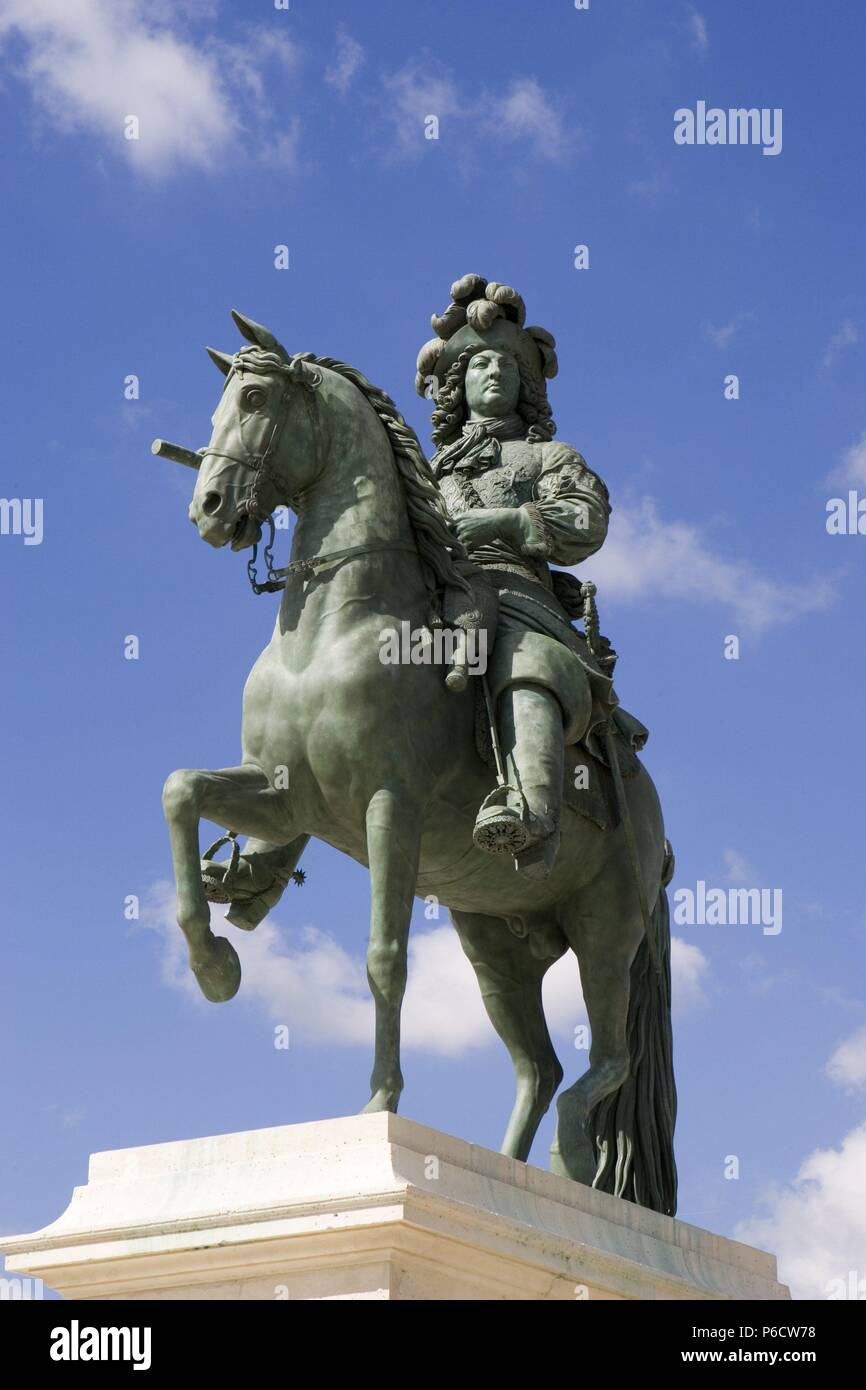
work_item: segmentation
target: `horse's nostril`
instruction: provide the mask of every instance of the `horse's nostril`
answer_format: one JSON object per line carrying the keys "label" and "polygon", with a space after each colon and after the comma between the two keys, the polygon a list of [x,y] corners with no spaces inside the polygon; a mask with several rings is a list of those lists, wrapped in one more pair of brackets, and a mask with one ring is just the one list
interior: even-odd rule
{"label": "horse's nostril", "polygon": [[201,507],[204,514],[208,516],[213,516],[218,512],[222,504],[222,498],[220,494],[212,491],[207,493],[202,502]]}

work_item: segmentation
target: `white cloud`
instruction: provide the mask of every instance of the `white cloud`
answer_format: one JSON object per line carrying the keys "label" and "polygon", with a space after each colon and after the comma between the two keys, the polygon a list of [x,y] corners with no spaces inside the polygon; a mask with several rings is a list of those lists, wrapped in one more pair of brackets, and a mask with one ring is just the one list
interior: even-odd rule
{"label": "white cloud", "polygon": [[831,369],[847,347],[854,345],[859,341],[859,329],[851,320],[845,320],[831,337],[822,357],[822,364],[825,369]]}
{"label": "white cloud", "polygon": [[727,349],[743,324],[755,316],[749,312],[739,314],[725,324],[716,326],[706,320],[702,325],[703,335],[719,350]]}
{"label": "white cloud", "polygon": [[343,29],[339,29],[337,35],[337,54],[334,64],[326,69],[324,80],[342,96],[346,95],[355,76],[365,61],[364,49],[361,44]]}
{"label": "white cloud", "polygon": [[[836,1048],[826,1065],[826,1072],[833,1083],[852,1091],[866,1086],[866,1026],[863,1026]],[[864,1205],[866,1205],[866,1172],[863,1173]]]}
{"label": "white cloud", "polygon": [[760,231],[762,226],[762,212],[760,206],[756,205],[750,205],[746,212],[746,224],[756,231]]}
{"label": "white cloud", "polygon": [[866,485],[866,430],[860,438],[845,451],[841,465],[830,474],[830,481],[855,485]]}
{"label": "white cloud", "polygon": [[54,1103],[44,1107],[45,1113],[55,1119],[61,1128],[75,1129],[79,1127],[86,1115],[84,1108],[79,1106],[71,1106]]}
{"label": "white cloud", "polygon": [[796,980],[796,971],[789,968],[775,971],[770,970],[766,956],[752,952],[741,959],[739,965],[745,988],[749,994],[758,998],[765,998],[776,990],[785,989],[790,993]]}
{"label": "white cloud", "polygon": [[[285,36],[253,30],[243,44],[230,44],[214,39],[201,43],[181,36],[179,7],[164,3],[154,9],[137,0],[120,5],[103,0],[0,0],[0,45],[23,45],[17,71],[27,84],[42,121],[64,133],[81,132],[97,135],[137,169],[154,177],[182,167],[214,168],[249,135],[248,124],[256,124],[254,157],[258,157],[258,140],[271,129],[261,69],[274,62],[284,71],[294,65],[295,49]],[[124,124],[128,116],[138,117],[139,139],[125,139]]]}
{"label": "white cloud", "polygon": [[[258,1006],[277,1023],[287,1024],[294,1033],[310,1041],[330,1040],[338,1043],[372,1045],[372,1006],[363,963],[332,938],[312,926],[284,931],[271,919],[267,919],[252,933],[239,932],[224,921],[225,906],[211,905],[211,924],[215,934],[228,936],[240,957],[243,975],[239,999]],[[175,921],[173,884],[161,882],[153,886],[140,916],[143,926],[156,930],[163,940],[162,973],[164,981],[205,1007],[204,999],[188,966],[186,944]]]}
{"label": "white cloud", "polygon": [[735,335],[738,325],[735,320],[731,320],[727,324],[717,327],[708,322],[703,323],[702,330],[705,336],[720,350],[726,349]]}
{"label": "white cloud", "polygon": [[527,77],[513,79],[503,96],[484,92],[475,102],[464,99],[448,72],[429,62],[424,65],[411,64],[383,79],[390,98],[388,113],[396,139],[397,152],[402,155],[421,154],[425,146],[424,123],[427,117],[436,116],[441,124],[440,138],[446,138],[449,123],[459,122],[459,139],[455,148],[457,159],[473,158],[480,150],[489,156],[491,140],[499,139],[513,146],[521,144],[535,157],[555,161],[562,160],[577,146],[583,134],[579,128],[567,129],[555,102],[536,79]]}
{"label": "white cloud", "polygon": [[247,32],[243,42],[231,43],[211,40],[209,47],[218,58],[223,78],[226,82],[245,90],[253,100],[260,115],[264,115],[269,108],[270,100],[265,80],[265,68],[271,62],[285,74],[295,70],[298,60],[297,49],[285,35],[258,28]]}
{"label": "white cloud", "polygon": [[527,142],[534,153],[546,159],[559,160],[567,153],[578,132],[566,133],[562,120],[551,99],[534,77],[514,80],[505,96],[495,103],[491,125],[509,140],[522,140]]}
{"label": "white cloud", "polygon": [[686,19],[686,26],[690,39],[691,47],[703,53],[709,49],[709,41],[707,23],[705,17],[694,9],[690,9],[689,13]]}
{"label": "white cloud", "polygon": [[474,971],[459,944],[456,933],[450,923],[411,936],[409,947],[409,974],[403,1014],[402,1038],[406,1046],[457,1057],[471,1048],[484,1046],[490,1041],[492,1030],[484,1009]]}
{"label": "white cloud", "polygon": [[[373,1048],[373,1009],[361,950],[349,951],[328,934],[312,926],[285,930],[268,918],[252,933],[242,933],[224,922],[224,908],[211,907],[212,930],[229,937],[240,957],[243,975],[238,999],[263,1011],[276,1024],[287,1024],[292,1035],[308,1042],[327,1042]],[[499,1042],[483,1006],[475,974],[450,923],[412,933],[409,945],[409,974],[402,1021],[402,1045],[450,1058]],[[170,883],[155,884],[142,911],[142,924],[159,932],[163,943],[162,969],[165,982],[204,1006],[198,987],[188,968],[185,942],[174,920],[174,892]],[[552,1036],[571,1043],[576,1025],[587,1021],[576,960],[569,952],[549,970],[543,985],[544,1009]],[[699,948],[675,938],[672,944],[673,1005],[678,1013],[704,1003],[702,984],[708,963]]]}
{"label": "white cloud", "polygon": [[808,582],[786,582],[764,575],[745,558],[717,553],[700,527],[690,522],[662,520],[653,499],[645,496],[636,503],[619,506],[613,511],[609,535],[602,550],[581,566],[581,578],[591,577],[599,586],[601,595],[625,601],[647,601],[647,595],[721,605],[745,628],[758,632],[827,608],[836,597],[832,579],[819,576]]}
{"label": "white cloud", "polygon": [[631,194],[644,200],[649,203],[657,203],[664,191],[668,188],[669,184],[667,176],[659,172],[654,172],[646,177],[630,181],[627,185],[626,191]]}
{"label": "white cloud", "polygon": [[671,978],[672,1012],[677,1015],[706,1004],[704,986],[710,963],[699,947],[674,936],[671,941]]}
{"label": "white cloud", "polygon": [[763,1200],[769,1215],[752,1217],[736,1226],[735,1238],[777,1254],[781,1280],[790,1284],[795,1299],[827,1299],[831,1281],[840,1281],[847,1287],[851,1271],[856,1271],[859,1279],[866,1279],[866,1203],[863,1190],[866,1183],[866,1121],[845,1136],[839,1149],[817,1149],[805,1159],[792,1183],[773,1189]]}
{"label": "white cloud", "polygon": [[440,123],[460,113],[461,105],[456,87],[447,75],[414,65],[409,65],[383,79],[390,99],[387,109],[396,141],[397,152],[404,155],[420,154],[425,147],[424,122],[430,116],[436,116]]}
{"label": "white cloud", "polygon": [[262,164],[290,173],[298,172],[300,165],[300,153],[302,138],[302,124],[299,117],[292,117],[288,122],[286,129],[275,133],[262,142],[258,156]]}
{"label": "white cloud", "polygon": [[756,871],[747,859],[735,849],[726,849],[723,854],[726,870],[726,878],[729,883],[740,884],[757,882],[757,875]]}

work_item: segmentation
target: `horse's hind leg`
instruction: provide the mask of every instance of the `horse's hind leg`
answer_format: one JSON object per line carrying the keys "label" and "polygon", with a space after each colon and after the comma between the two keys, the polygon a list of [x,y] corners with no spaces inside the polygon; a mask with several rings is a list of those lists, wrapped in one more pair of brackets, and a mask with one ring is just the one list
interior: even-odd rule
{"label": "horse's hind leg", "polygon": [[515,1072],[516,1098],[500,1152],[526,1162],[537,1130],[564,1075],[549,1035],[543,1011],[541,987],[544,975],[554,959],[539,960],[531,954],[527,938],[516,938],[503,919],[451,910],[451,916],[464,951],[475,969],[488,1017],[510,1052]]}
{"label": "horse's hind leg", "polygon": [[624,897],[613,915],[608,905],[603,915],[564,913],[563,929],[578,958],[582,987],[591,1029],[590,1066],[574,1085],[562,1092],[557,1101],[558,1123],[551,1151],[551,1172],[592,1185],[598,1161],[594,1137],[587,1132],[586,1123],[592,1109],[628,1079],[630,1064],[627,1042],[627,1026],[631,965],[644,931],[638,908]]}
{"label": "horse's hind leg", "polygon": [[291,838],[285,793],[273,791],[264,772],[252,763],[216,771],[182,770],[170,774],[163,791],[163,807],[169,829],[177,890],[177,920],[188,942],[190,965],[205,996],[213,1002],[223,1002],[236,994],[240,981],[240,966],[236,952],[226,938],[214,936],[210,928],[210,912],[201,881],[199,822],[202,816],[242,833],[255,835],[272,843]]}

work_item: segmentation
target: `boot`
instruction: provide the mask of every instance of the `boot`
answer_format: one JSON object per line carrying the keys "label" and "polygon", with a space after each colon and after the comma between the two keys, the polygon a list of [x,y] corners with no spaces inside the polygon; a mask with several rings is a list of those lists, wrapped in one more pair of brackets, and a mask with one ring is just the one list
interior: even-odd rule
{"label": "boot", "polygon": [[500,697],[498,714],[499,736],[505,759],[508,785],[496,788],[481,806],[473,837],[477,846],[489,852],[511,854],[515,859],[515,867],[529,878],[547,879],[558,853],[564,754],[564,732],[560,706],[554,695],[540,686],[524,683],[508,687]]}
{"label": "boot", "polygon": [[[231,903],[225,919],[235,926],[249,932],[256,927],[279,900],[290,879],[301,885],[305,875],[296,868],[310,837],[303,834],[284,846],[275,846],[251,838],[246,843],[232,873],[230,861],[218,861],[208,858],[202,859],[202,883],[208,901]],[[228,874],[230,881],[230,892],[223,885]]]}

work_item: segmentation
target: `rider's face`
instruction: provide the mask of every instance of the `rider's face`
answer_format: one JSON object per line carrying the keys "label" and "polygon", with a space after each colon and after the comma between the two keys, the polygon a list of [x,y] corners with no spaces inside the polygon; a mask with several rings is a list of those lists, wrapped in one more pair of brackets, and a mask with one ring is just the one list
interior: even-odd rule
{"label": "rider's face", "polygon": [[465,395],[470,418],[499,418],[513,413],[516,408],[520,390],[520,378],[517,363],[510,354],[491,350],[483,350],[474,355],[468,365],[465,381]]}

